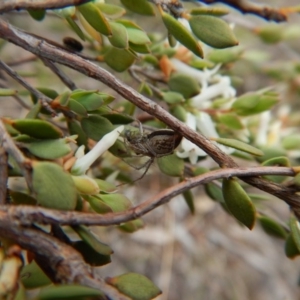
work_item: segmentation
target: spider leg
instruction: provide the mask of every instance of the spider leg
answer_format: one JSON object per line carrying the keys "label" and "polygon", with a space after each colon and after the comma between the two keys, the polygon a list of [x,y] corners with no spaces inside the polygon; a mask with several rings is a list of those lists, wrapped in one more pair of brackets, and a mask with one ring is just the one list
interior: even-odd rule
{"label": "spider leg", "polygon": [[131,182],[132,183],[136,182],[137,181],[142,179],[146,174],[154,160],[154,157],[152,157],[141,167],[145,167],[145,170],[143,174],[138,178]]}

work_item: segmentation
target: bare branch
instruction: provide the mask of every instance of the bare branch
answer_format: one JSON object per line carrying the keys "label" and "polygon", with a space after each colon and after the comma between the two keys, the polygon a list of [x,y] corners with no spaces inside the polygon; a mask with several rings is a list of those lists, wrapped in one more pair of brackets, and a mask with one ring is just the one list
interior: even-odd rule
{"label": "bare branch", "polygon": [[40,266],[44,269],[48,268],[52,271],[51,276],[53,281],[59,283],[75,283],[94,288],[102,292],[111,299],[124,300],[128,300],[129,298],[121,294],[115,288],[108,284],[102,279],[94,277],[91,269],[84,261],[80,253],[70,246],[63,243],[56,238],[40,230],[29,228],[25,230],[11,219],[9,215],[3,212],[0,212],[0,235],[10,239],[19,245],[24,249],[31,251],[37,255],[37,261],[42,260],[44,265]]}
{"label": "bare branch", "polygon": [[6,203],[7,191],[8,170],[8,159],[7,154],[3,147],[0,146],[0,204],[4,204]]}
{"label": "bare branch", "polygon": [[0,60],[0,67],[9,75],[19,83],[31,93],[38,99],[40,99],[41,102],[44,108],[48,110],[51,114],[56,115],[56,113],[49,105],[52,101],[53,100],[49,98],[37,90],[35,89],[30,85],[27,82],[5,63],[4,62]]}
{"label": "bare branch", "polygon": [[77,89],[76,84],[62,71],[51,61],[48,60],[44,58],[41,58],[41,59],[44,63],[47,66],[56,74],[67,87],[69,87],[70,90],[74,90]]}
{"label": "bare branch", "polygon": [[70,6],[74,6],[89,2],[91,0],[3,0],[5,1],[1,1],[0,8],[0,13],[8,12],[14,10],[31,9],[35,10],[46,9],[58,9]]}
{"label": "bare branch", "polygon": [[215,2],[220,2],[230,6],[240,11],[241,13],[246,14],[253,14],[263,18],[269,21],[282,22],[286,21],[287,20],[287,16],[284,12],[279,9],[269,7],[262,5],[255,4],[245,0],[198,0],[201,2],[208,4],[217,3]]}
{"label": "bare branch", "polygon": [[[19,224],[28,225],[34,223],[69,225],[76,225],[80,224],[87,225],[98,225],[103,226],[116,225],[139,218],[157,207],[166,203],[176,196],[184,192],[201,184],[205,184],[214,180],[236,176],[241,178],[253,176],[268,175],[277,175],[294,176],[295,172],[292,168],[282,167],[251,167],[253,168],[225,169],[215,170],[186,180],[164,190],[157,195],[134,207],[124,212],[116,213],[109,213],[104,215],[100,215],[93,213],[88,213],[72,211],[61,211],[39,207],[27,206],[22,205],[14,206],[8,206],[4,205],[0,206],[0,212],[6,213]],[[300,196],[296,196],[297,204],[297,208],[300,214]],[[271,183],[270,187],[276,189]]]}

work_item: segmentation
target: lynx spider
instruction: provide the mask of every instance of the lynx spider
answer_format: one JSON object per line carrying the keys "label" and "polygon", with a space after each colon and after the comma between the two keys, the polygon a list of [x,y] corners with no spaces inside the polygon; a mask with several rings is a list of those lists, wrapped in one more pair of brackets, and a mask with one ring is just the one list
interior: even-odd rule
{"label": "lynx spider", "polygon": [[154,159],[172,154],[182,140],[182,136],[172,130],[168,129],[162,129],[154,131],[150,133],[144,133],[143,128],[141,123],[139,123],[139,132],[127,130],[125,132],[125,136],[124,141],[126,147],[134,151],[137,156],[146,156],[150,157],[142,166],[136,167],[132,165],[127,162],[128,164],[138,170],[145,168],[145,170],[141,177],[134,180],[134,182],[143,178],[154,161]]}

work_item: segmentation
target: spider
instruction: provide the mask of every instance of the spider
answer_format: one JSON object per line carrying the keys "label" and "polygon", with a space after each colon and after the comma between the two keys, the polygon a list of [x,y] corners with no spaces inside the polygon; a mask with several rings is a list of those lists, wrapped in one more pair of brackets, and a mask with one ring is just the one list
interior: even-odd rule
{"label": "spider", "polygon": [[143,128],[140,122],[139,127],[139,132],[127,130],[125,132],[125,137],[124,141],[126,146],[132,150],[139,156],[147,156],[150,158],[142,166],[136,167],[133,166],[127,162],[131,166],[138,170],[145,168],[145,170],[141,177],[138,178],[133,181],[134,182],[143,178],[147,172],[149,168],[154,161],[154,159],[172,154],[177,147],[180,143],[182,139],[181,135],[169,129],[162,129],[154,131],[150,133],[143,133]]}

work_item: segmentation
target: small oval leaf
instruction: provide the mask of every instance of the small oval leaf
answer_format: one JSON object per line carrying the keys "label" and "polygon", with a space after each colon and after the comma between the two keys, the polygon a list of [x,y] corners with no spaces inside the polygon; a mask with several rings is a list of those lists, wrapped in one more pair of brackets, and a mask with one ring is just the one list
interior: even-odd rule
{"label": "small oval leaf", "polygon": [[140,274],[134,273],[126,273],[119,276],[111,278],[106,278],[107,283],[112,285],[118,289],[122,293],[134,300],[150,300],[161,294],[161,291],[146,277]]}
{"label": "small oval leaf", "polygon": [[229,179],[223,179],[222,190],[224,199],[228,209],[232,214],[235,218],[251,230],[255,224],[256,214],[256,209],[248,195],[241,186],[236,179],[231,178]]}
{"label": "small oval leaf", "polygon": [[275,237],[286,239],[288,235],[287,231],[277,222],[274,220],[268,217],[264,216],[260,216],[258,219],[264,231],[270,235],[274,236]]}
{"label": "small oval leaf", "polygon": [[198,15],[190,17],[189,21],[192,31],[196,36],[202,41],[208,45],[212,47],[221,49],[238,45],[238,42],[235,37],[232,31],[228,25],[225,21],[219,18],[213,16],[205,15]]}
{"label": "small oval leaf", "polygon": [[234,139],[216,138],[211,139],[215,141],[217,141],[216,142],[229,147],[245,152],[249,153],[253,155],[260,156],[264,155],[264,153],[260,150],[250,145],[240,141]]}
{"label": "small oval leaf", "polygon": [[184,161],[178,157],[174,154],[170,155],[166,155],[168,156],[159,157],[157,160],[157,163],[162,173],[163,173],[170,176],[179,177],[183,175],[184,169]]}
{"label": "small oval leaf", "polygon": [[15,120],[11,122],[11,125],[21,133],[26,134],[32,137],[39,139],[54,139],[59,138],[63,136],[63,132],[57,127],[50,123],[46,121],[37,119],[18,119],[20,120]]}
{"label": "small oval leaf", "polygon": [[73,210],[76,206],[77,198],[77,194],[75,186],[71,176],[67,173],[59,166],[53,163],[45,162],[37,162],[33,164],[33,172],[32,179],[33,189],[36,195],[37,202],[41,205],[45,207],[53,208],[63,210]]}
{"label": "small oval leaf", "polygon": [[105,17],[100,10],[94,3],[90,2],[85,4],[77,6],[77,8],[89,24],[96,30],[104,35],[108,36],[112,34],[112,31],[108,22]]}
{"label": "small oval leaf", "polygon": [[173,17],[167,13],[163,12],[162,13],[162,18],[165,25],[168,30],[169,34],[173,35],[177,40],[196,55],[202,58],[203,58],[203,51],[199,43],[192,35],[188,29],[177,20]]}

